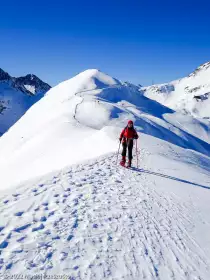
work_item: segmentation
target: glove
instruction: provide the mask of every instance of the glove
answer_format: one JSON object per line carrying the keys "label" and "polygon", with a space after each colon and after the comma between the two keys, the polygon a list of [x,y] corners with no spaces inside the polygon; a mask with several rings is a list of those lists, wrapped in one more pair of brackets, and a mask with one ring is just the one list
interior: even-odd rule
{"label": "glove", "polygon": [[137,135],[133,138],[137,140],[138,139],[138,135]]}
{"label": "glove", "polygon": [[122,140],[122,138],[119,138],[120,143]]}

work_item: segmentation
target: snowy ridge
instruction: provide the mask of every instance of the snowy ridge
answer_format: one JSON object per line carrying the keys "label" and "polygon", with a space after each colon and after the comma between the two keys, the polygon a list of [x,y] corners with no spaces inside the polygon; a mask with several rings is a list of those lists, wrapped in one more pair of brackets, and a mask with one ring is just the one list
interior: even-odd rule
{"label": "snowy ridge", "polygon": [[[51,276],[65,274],[69,279],[94,280],[102,279],[117,280],[161,279],[165,280],[194,279],[208,280],[210,273],[210,241],[209,234],[210,226],[209,207],[210,185],[210,132],[207,124],[189,115],[184,115],[140,94],[137,87],[117,80],[95,69],[86,71],[69,80],[64,82],[53,88],[38,102],[32,106],[20,120],[6,133],[0,138],[0,171],[1,175],[0,198],[0,273],[29,275],[44,274]],[[128,119],[132,119],[140,136],[139,140],[135,142],[133,168],[127,169],[116,164],[119,134],[126,124]],[[137,154],[139,159],[139,168],[137,168]]]}
{"label": "snowy ridge", "polygon": [[[159,138],[188,149],[193,149],[206,155],[209,156],[210,152],[209,146],[210,138],[208,126],[190,117],[186,117],[169,109],[154,101],[140,95],[138,89],[134,86],[124,84],[96,70],[88,70],[71,79],[62,83],[48,91],[45,97],[31,107],[24,116],[11,128],[9,132],[2,137],[0,143],[0,152],[2,156],[0,160],[0,168],[3,174],[4,188],[14,182],[21,181],[27,179],[58,169],[62,168],[72,163],[78,163],[84,160],[102,155],[107,152],[112,152],[116,150],[118,136],[128,119],[133,119],[137,130],[142,132]],[[8,173],[12,174],[11,182],[7,180]],[[94,149],[89,149],[94,143]],[[52,160],[56,157],[56,161]]]}
{"label": "snowy ridge", "polygon": [[[206,159],[208,168],[198,180],[198,164],[201,169],[206,167],[199,159],[197,155],[174,146],[172,151],[170,145],[166,146],[162,140],[155,140],[148,150],[149,135],[141,139],[140,169],[128,170],[115,165],[116,155],[112,154],[82,164],[73,166],[20,186],[12,192],[4,194],[1,198],[1,237],[0,241],[1,259],[0,268],[2,272],[13,273],[22,273],[31,275],[43,273],[50,275],[64,274],[73,279],[156,279],[185,279],[198,278],[207,280],[210,272],[210,251],[208,246],[210,224],[208,203],[210,187],[209,176],[209,159]],[[195,162],[190,166],[184,162],[180,165],[178,157],[183,154],[186,161]],[[170,154],[174,156],[178,161],[170,160]],[[197,234],[198,227],[202,235]],[[179,170],[181,166],[182,176]]]}
{"label": "snowy ridge", "polygon": [[164,84],[156,85],[151,86],[140,89],[141,93],[148,97],[153,99],[170,108],[184,112],[185,112],[199,118],[210,119],[210,100],[209,96],[210,90],[210,79],[209,81],[210,73],[210,62],[207,62],[199,67],[192,73],[189,76],[179,80]]}

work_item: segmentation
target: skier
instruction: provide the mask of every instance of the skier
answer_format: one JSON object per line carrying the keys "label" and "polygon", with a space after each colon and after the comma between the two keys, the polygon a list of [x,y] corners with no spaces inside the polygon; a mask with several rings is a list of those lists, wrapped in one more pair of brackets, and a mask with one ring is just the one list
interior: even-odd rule
{"label": "skier", "polygon": [[129,120],[127,125],[122,131],[119,138],[120,142],[122,142],[123,149],[122,152],[122,159],[120,163],[123,166],[125,166],[126,161],[126,157],[127,147],[128,149],[128,167],[131,167],[132,158],[133,140],[134,139],[138,139],[138,135],[135,129],[134,130],[133,121],[131,120]]}

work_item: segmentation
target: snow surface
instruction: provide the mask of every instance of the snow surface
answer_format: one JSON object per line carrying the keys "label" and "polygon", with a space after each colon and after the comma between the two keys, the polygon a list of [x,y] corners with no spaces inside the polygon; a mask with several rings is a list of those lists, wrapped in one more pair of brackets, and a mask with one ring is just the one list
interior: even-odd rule
{"label": "snow surface", "polygon": [[150,87],[141,88],[140,91],[146,96],[159,102],[164,105],[169,107],[175,110],[184,111],[191,114],[196,117],[201,118],[205,118],[210,120],[210,62],[204,64],[199,67],[192,73],[188,77],[168,83],[164,84],[149,86]]}
{"label": "snow surface", "polygon": [[[36,90],[35,86],[29,85],[24,85],[24,86],[27,90],[33,94],[37,93],[36,92]],[[32,77],[32,79],[33,79],[33,78]]]}
{"label": "snow surface", "polygon": [[[116,155],[112,153],[105,156],[63,169],[59,171],[36,179],[6,192],[1,195],[0,245],[1,249],[0,266],[1,272],[7,274],[22,273],[26,275],[44,274],[51,275],[66,275],[71,279],[209,279],[210,271],[210,218],[209,214],[210,182],[209,174],[210,168],[210,159],[195,152],[184,149],[147,135],[141,135],[141,149],[139,155],[140,169],[129,170],[115,165]],[[135,156],[134,165],[137,165]]]}
{"label": "snow surface", "polygon": [[[0,139],[0,172],[1,176],[0,195],[0,273],[7,274],[21,273],[25,275],[46,274],[50,276],[66,275],[70,279],[197,279],[208,280],[210,273],[210,219],[209,215],[210,181],[210,138],[208,125],[204,122],[177,112],[139,94],[138,88],[130,84],[125,84],[93,68],[84,72],[69,80],[64,82],[53,88],[38,102],[30,108],[22,118],[6,133]],[[137,169],[136,145],[134,151],[133,169],[127,169],[118,165],[120,156],[117,163],[118,136],[129,119],[133,119],[140,137],[137,142],[139,165]]]}
{"label": "snow surface", "polygon": [[10,82],[6,81],[7,82],[0,82],[0,103],[4,108],[0,114],[0,133],[2,134],[8,130],[8,128],[12,126],[26,111],[32,104],[32,97],[29,96],[24,94],[20,91],[16,90],[12,87]]}

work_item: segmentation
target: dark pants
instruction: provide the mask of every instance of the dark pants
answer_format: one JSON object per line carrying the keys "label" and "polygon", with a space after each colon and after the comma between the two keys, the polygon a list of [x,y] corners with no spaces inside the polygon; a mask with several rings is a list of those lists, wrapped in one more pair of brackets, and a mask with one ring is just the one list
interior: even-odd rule
{"label": "dark pants", "polygon": [[126,141],[122,143],[123,148],[122,153],[122,157],[123,155],[125,158],[127,150],[128,147],[128,159],[131,160],[132,160],[132,155],[133,143],[133,139],[126,139]]}

